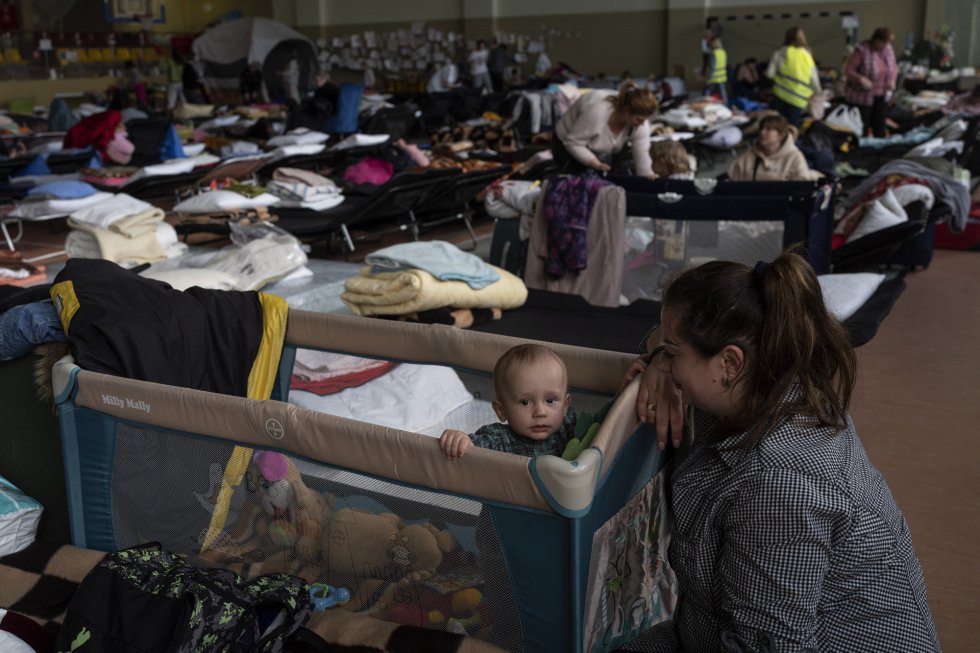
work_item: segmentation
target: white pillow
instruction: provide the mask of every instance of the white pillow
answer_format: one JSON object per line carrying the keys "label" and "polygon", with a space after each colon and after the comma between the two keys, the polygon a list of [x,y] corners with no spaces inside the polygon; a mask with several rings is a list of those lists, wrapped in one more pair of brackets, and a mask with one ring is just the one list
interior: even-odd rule
{"label": "white pillow", "polygon": [[276,160],[295,155],[311,155],[320,153],[327,147],[323,144],[297,144],[293,145],[285,145],[272,151],[272,159]]}
{"label": "white pillow", "polygon": [[728,148],[733,147],[741,143],[743,136],[742,132],[738,127],[732,126],[726,126],[718,129],[709,134],[702,142],[707,145],[718,148]]}
{"label": "white pillow", "polygon": [[895,196],[891,188],[869,206],[860,222],[845,242],[850,242],[877,231],[899,224],[908,220],[907,214]]}
{"label": "white pillow", "polygon": [[897,186],[891,189],[896,199],[900,205],[904,207],[915,201],[922,201],[927,209],[931,209],[935,201],[935,196],[932,190],[927,186],[919,184],[905,184],[907,185]]}
{"label": "white pillow", "polygon": [[141,276],[170,284],[174,289],[183,291],[195,286],[208,289],[223,290],[237,290],[236,280],[233,276],[223,271],[200,268],[180,268],[168,270],[154,270],[152,266],[143,272]]}
{"label": "white pillow", "polygon": [[388,134],[366,134],[356,133],[350,135],[341,141],[335,144],[331,149],[339,150],[362,146],[377,145],[387,142],[392,137]]}
{"label": "white pillow", "polygon": [[38,201],[21,201],[7,216],[28,219],[43,219],[51,217],[66,216],[76,211],[105,201],[113,197],[113,193],[97,192],[87,197],[64,200],[53,199]]}
{"label": "white pillow", "polygon": [[885,275],[876,273],[850,273],[848,274],[835,274],[819,275],[818,279],[823,295],[825,304],[829,312],[842,322],[850,318],[871,296],[885,279]]}
{"label": "white pillow", "polygon": [[195,195],[179,203],[172,209],[176,212],[191,213],[207,213],[237,209],[246,209],[259,207],[270,206],[278,202],[280,199],[268,193],[263,193],[253,198],[249,198],[229,190],[215,190]]}
{"label": "white pillow", "polygon": [[206,145],[205,143],[191,143],[189,144],[185,144],[182,146],[185,156],[190,157],[194,157],[204,152]]}
{"label": "white pillow", "polygon": [[328,134],[322,132],[306,130],[294,130],[294,131],[278,136],[272,138],[267,141],[267,147],[278,147],[290,145],[312,145],[325,143],[329,138]]}

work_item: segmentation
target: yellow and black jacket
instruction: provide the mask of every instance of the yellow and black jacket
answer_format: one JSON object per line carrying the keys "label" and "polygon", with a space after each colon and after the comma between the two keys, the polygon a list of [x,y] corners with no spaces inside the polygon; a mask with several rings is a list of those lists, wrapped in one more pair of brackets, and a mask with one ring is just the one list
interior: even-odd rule
{"label": "yellow and black jacket", "polygon": [[285,332],[287,305],[281,298],[256,292],[220,291],[196,287],[181,292],[162,282],[146,278],[106,260],[70,259],[55,279],[50,291],[77,365],[82,369],[171,385],[257,399],[268,398],[277,371]]}

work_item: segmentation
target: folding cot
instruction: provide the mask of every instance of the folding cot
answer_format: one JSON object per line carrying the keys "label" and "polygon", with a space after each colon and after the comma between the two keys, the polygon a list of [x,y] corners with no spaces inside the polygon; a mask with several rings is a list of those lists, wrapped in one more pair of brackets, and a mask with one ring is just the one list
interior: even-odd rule
{"label": "folding cot", "polygon": [[[90,148],[83,150],[51,153],[46,159],[45,163],[52,174],[71,174],[88,164],[94,153]],[[34,161],[35,156],[23,156],[0,160],[0,181],[7,181]]]}
{"label": "folding cot", "polygon": [[329,170],[344,167],[358,157],[376,152],[378,147],[374,145],[337,149],[328,147],[316,154],[296,154],[277,159],[270,160],[256,172],[261,179],[269,179],[277,167],[289,167],[310,170],[320,173],[324,173]]}
{"label": "folding cot", "polygon": [[473,203],[478,194],[490,184],[510,171],[510,166],[499,166],[491,169],[470,172],[448,177],[445,183],[433,187],[410,212],[412,234],[416,240],[425,229],[455,220],[462,220],[475,246],[477,239],[472,227]]}
{"label": "folding cot", "polygon": [[131,182],[119,185],[100,184],[93,181],[89,181],[97,190],[116,193],[123,192],[139,199],[146,200],[175,200],[181,190],[200,182],[207,173],[210,168],[202,168],[174,174],[144,176]]}
{"label": "folding cot", "polygon": [[[570,461],[549,455],[533,459],[475,448],[459,461],[446,461],[433,437],[316,412],[285,403],[297,347],[449,371],[474,404],[486,404],[491,392],[490,371],[498,355],[521,340],[445,327],[291,311],[271,400],[262,401],[146,382],[77,369],[68,358],[56,364],[55,375],[74,545],[109,551],[154,539],[168,549],[254,574],[284,568],[313,580],[349,588],[353,599],[346,607],[383,619],[470,634],[512,651],[612,651],[672,614],[676,594],[675,579],[665,556],[670,533],[663,490],[665,454],[658,449],[649,425],[637,425],[634,409],[636,382],[615,398],[590,445]],[[598,410],[613,398],[632,355],[552,344],[566,363],[573,404],[580,413]],[[280,462],[298,501],[262,517],[267,485],[280,476],[261,461]],[[251,538],[252,516],[257,516],[266,535]],[[289,538],[293,522],[306,539]],[[424,413],[429,406],[400,402]]]}
{"label": "folding cot", "polygon": [[846,243],[834,249],[831,255],[831,264],[835,272],[852,272],[890,264],[898,264],[904,257],[916,262],[907,264],[913,268],[918,266],[927,267],[932,258],[932,237],[929,233],[934,233],[935,221],[922,201],[916,201],[905,207],[908,220],[874,232]]}
{"label": "folding cot", "polygon": [[412,228],[411,210],[437,185],[441,186],[450,178],[461,174],[457,168],[444,169],[426,169],[415,172],[403,172],[393,176],[388,182],[369,195],[346,195],[343,203],[335,208],[320,212],[304,209],[277,208],[278,226],[304,240],[318,240],[340,234],[348,251],[353,252],[355,248],[354,239],[350,230],[354,227],[370,227],[373,235]]}

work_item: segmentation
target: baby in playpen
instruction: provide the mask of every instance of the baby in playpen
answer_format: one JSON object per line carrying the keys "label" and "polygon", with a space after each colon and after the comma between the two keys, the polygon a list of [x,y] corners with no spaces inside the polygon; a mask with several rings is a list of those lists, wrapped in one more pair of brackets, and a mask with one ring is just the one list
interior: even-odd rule
{"label": "baby in playpen", "polygon": [[445,430],[440,438],[440,448],[449,460],[460,458],[471,445],[532,457],[547,454],[561,456],[573,434],[576,414],[570,408],[571,396],[568,392],[567,372],[563,361],[553,350],[538,344],[522,344],[509,349],[498,359],[493,372],[495,398],[491,404],[501,422],[482,426],[474,434],[452,429]]}

